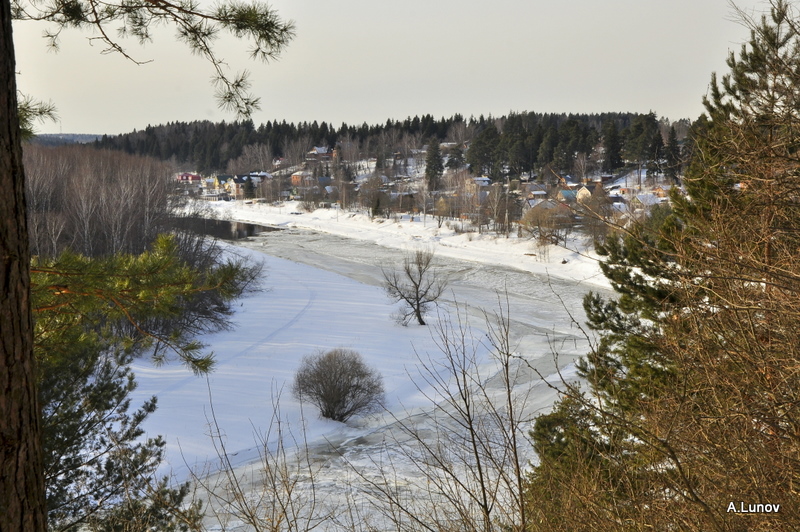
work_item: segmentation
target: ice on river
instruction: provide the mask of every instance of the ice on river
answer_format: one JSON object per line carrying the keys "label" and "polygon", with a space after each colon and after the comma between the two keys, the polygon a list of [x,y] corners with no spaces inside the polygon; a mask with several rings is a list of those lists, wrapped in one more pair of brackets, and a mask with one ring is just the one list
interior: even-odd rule
{"label": "ice on river", "polygon": [[[381,268],[400,264],[405,250],[424,245],[437,253],[436,267],[451,280],[440,313],[453,319],[458,306],[462,317],[469,321],[480,361],[488,372],[491,362],[486,340],[485,312],[491,315],[501,304],[507,307],[511,320],[511,338],[517,354],[556,384],[559,369],[572,379],[574,359],[587,351],[581,300],[589,289],[606,292],[595,259],[583,252],[552,249],[547,258],[531,256],[531,243],[512,239],[459,236],[429,221],[376,222],[357,214],[335,231],[330,228],[345,214],[326,211],[297,215],[291,206],[270,210],[261,206],[224,206],[226,218],[285,227],[285,231],[268,232],[230,248],[265,263],[264,290],[238,301],[232,329],[201,338],[215,354],[216,370],[207,377],[196,377],[177,363],[155,368],[144,359],[134,367],[139,384],[133,404],[155,394],[158,398],[158,409],[145,424],[149,435],[163,435],[167,440],[168,465],[179,479],[187,477],[187,467],[202,469],[218,460],[211,434],[220,431],[233,464],[239,466],[258,459],[259,443],[271,427],[270,439],[275,433],[274,411],[279,410],[282,429],[306,439],[312,448],[334,442],[342,449],[354,441],[352,461],[364,460],[393,429],[395,420],[431,409],[430,390],[418,376],[418,356],[426,360],[438,358],[436,326],[401,326],[392,319],[394,308],[380,287]],[[291,381],[303,355],[340,346],[356,350],[383,375],[387,396],[387,412],[343,424],[322,419],[291,396]],[[550,407],[557,394],[529,370],[524,385],[531,416]]]}

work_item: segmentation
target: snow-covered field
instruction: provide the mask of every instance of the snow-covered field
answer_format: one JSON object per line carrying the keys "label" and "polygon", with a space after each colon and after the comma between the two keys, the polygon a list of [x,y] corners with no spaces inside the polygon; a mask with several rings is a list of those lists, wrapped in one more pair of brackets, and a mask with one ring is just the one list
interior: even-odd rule
{"label": "snow-covered field", "polygon": [[[214,470],[218,457],[211,434],[220,431],[233,466],[244,467],[258,459],[261,442],[275,447],[276,411],[280,411],[281,428],[317,449],[334,442],[339,449],[348,449],[348,442],[359,442],[347,459],[352,463],[369,462],[369,453],[383,445],[397,420],[431,408],[430,388],[419,379],[418,358],[440,358],[434,326],[401,326],[391,318],[394,308],[380,287],[381,269],[400,264],[404,251],[422,247],[436,252],[437,266],[451,278],[451,286],[439,312],[454,317],[457,304],[469,306],[461,314],[472,326],[480,362],[490,367],[482,312],[497,310],[499,293],[510,309],[513,344],[520,356],[555,383],[560,369],[572,377],[574,359],[587,351],[588,339],[578,325],[582,321],[581,298],[588,290],[608,291],[595,256],[576,240],[572,250],[558,248],[541,249],[528,240],[456,232],[429,219],[370,220],[367,215],[324,210],[299,214],[298,205],[287,203],[280,207],[223,202],[208,205],[215,217],[284,228],[230,246],[231,251],[265,263],[264,290],[241,300],[233,318],[235,329],[210,335],[202,339],[216,355],[217,367],[207,378],[198,378],[176,363],[156,368],[141,360],[135,368],[139,386],[134,401],[156,394],[159,408],[146,423],[150,435],[162,434],[168,441],[168,465],[178,479],[188,478],[187,467],[197,471]],[[320,419],[310,407],[303,407],[290,393],[292,378],[303,355],[337,347],[353,348],[383,375],[387,398],[386,413],[339,423]],[[557,394],[530,371],[518,385],[526,391],[528,416],[547,410]],[[331,456],[325,480],[333,491],[344,474]]]}

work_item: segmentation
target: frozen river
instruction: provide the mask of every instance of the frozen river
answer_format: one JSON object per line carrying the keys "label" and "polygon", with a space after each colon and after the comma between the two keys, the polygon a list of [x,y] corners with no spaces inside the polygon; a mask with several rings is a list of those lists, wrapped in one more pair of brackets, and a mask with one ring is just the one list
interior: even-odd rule
{"label": "frozen river", "polygon": [[[529,360],[537,359],[537,368],[544,376],[555,372],[554,353],[558,353],[559,366],[563,367],[573,362],[576,355],[583,355],[588,347],[584,323],[583,298],[590,290],[608,296],[612,294],[609,290],[579,282],[522,271],[512,268],[435,256],[435,268],[449,280],[448,288],[442,299],[451,309],[456,302],[461,306],[468,305],[471,323],[478,325],[484,321],[483,312],[493,313],[507,300],[510,316],[513,346]],[[365,284],[379,287],[383,284],[382,268],[390,269],[402,264],[405,252],[399,249],[381,246],[369,241],[352,239],[300,229],[291,229],[263,232],[246,240],[238,241],[237,245],[341,275]]]}
{"label": "frozen river", "polygon": [[[219,442],[225,442],[225,452],[250,495],[263,489],[263,455],[276,449],[276,428],[290,437],[290,454],[305,448],[314,469],[313,485],[332,506],[340,505],[359,482],[352,473],[375,475],[375,456],[392,456],[396,476],[409,486],[425,481],[416,465],[403,452],[404,425],[411,424],[434,438],[442,437],[442,424],[430,421],[430,412],[445,410],[430,401],[435,396],[418,373],[418,362],[442,356],[437,347],[435,316],[430,327],[397,325],[390,316],[394,308],[382,291],[382,269],[401,266],[405,251],[367,241],[293,228],[265,232],[234,242],[242,253],[265,263],[264,291],[242,299],[231,318],[235,327],[202,338],[217,360],[216,370],[206,379],[196,377],[175,363],[156,368],[147,361],[138,361],[134,369],[140,384],[133,404],[156,394],[159,408],[145,423],[150,435],[165,435],[169,465],[179,479],[188,479],[188,468],[222,484],[212,489],[223,490],[224,479],[203,473],[217,469]],[[485,340],[486,318],[507,301],[512,349],[521,360],[514,391],[519,397],[521,428],[526,433],[536,415],[549,409],[557,395],[537,374],[547,376],[550,383],[558,383],[557,371],[569,367],[587,351],[590,343],[579,324],[585,320],[581,300],[589,290],[608,292],[591,285],[505,267],[437,255],[434,267],[450,281],[442,301],[441,314],[454,319],[456,305],[466,309],[487,394],[498,393]],[[385,413],[341,423],[321,419],[310,408],[306,409],[289,393],[294,373],[303,355],[335,347],[354,348],[383,375],[387,399]],[[524,460],[532,459],[529,445],[522,443]]]}

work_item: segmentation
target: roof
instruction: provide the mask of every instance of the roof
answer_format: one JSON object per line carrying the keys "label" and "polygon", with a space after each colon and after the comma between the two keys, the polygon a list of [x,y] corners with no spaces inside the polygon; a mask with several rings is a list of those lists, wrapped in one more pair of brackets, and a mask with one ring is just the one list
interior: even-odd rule
{"label": "roof", "polygon": [[572,201],[576,200],[577,196],[577,194],[575,190],[562,190],[559,192],[562,198],[566,201]]}
{"label": "roof", "polygon": [[646,206],[651,206],[656,205],[662,202],[661,198],[654,194],[639,194],[635,196],[639,202]]}

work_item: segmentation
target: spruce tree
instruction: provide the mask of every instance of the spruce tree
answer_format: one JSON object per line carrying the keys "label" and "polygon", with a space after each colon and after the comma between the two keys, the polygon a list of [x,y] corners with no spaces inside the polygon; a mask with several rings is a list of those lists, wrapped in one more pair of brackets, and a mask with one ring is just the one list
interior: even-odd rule
{"label": "spruce tree", "polygon": [[669,133],[667,145],[665,149],[666,168],[665,171],[666,176],[673,180],[674,183],[678,183],[678,176],[680,175],[681,165],[681,156],[680,145],[677,138],[677,134],[674,126],[671,126]]}
{"label": "spruce tree", "polygon": [[[247,199],[251,199],[255,197],[256,192],[256,188],[252,179],[249,175],[245,180],[245,183],[243,189],[244,197]],[[315,169],[316,171],[316,166]]]}
{"label": "spruce tree", "polygon": [[604,158],[602,168],[603,171],[609,173],[613,172],[622,166],[621,147],[621,142],[619,136],[619,131],[615,121],[611,120],[607,122],[603,132]]}
{"label": "spruce tree", "polygon": [[476,137],[466,153],[466,159],[471,171],[474,175],[485,175],[494,176],[497,172],[497,162],[498,148],[500,141],[500,135],[495,126],[492,124],[483,129]]}
{"label": "spruce tree", "polygon": [[428,186],[428,190],[434,191],[439,189],[439,181],[443,173],[444,169],[438,138],[432,138],[429,142],[427,151],[426,152],[426,159],[425,178]]}

